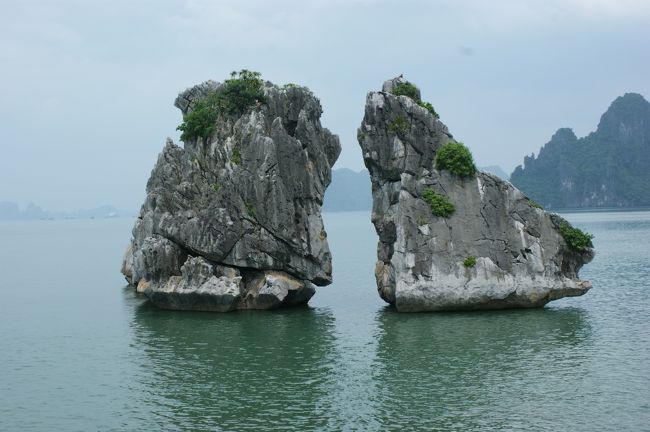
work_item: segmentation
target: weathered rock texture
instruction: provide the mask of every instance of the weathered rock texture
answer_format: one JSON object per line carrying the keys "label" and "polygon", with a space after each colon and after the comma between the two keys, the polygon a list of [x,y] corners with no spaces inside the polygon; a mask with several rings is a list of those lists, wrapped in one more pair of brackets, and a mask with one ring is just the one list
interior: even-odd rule
{"label": "weathered rock texture", "polygon": [[[371,175],[373,199],[372,221],[379,236],[378,257],[375,273],[380,296],[401,311],[421,311],[523,307],[538,307],[561,297],[583,295],[591,286],[590,282],[578,280],[578,269],[594,257],[591,247],[579,252],[569,247],[558,231],[563,219],[533,206],[524,195],[510,184],[491,174],[480,172],[470,178],[461,178],[446,171],[435,170],[434,163],[437,149],[453,139],[446,126],[408,97],[391,95],[392,87],[403,79],[398,78],[386,82],[381,92],[370,92],[367,97],[364,119],[358,133],[365,163]],[[447,218],[434,216],[429,205],[421,197],[426,187],[448,197],[455,207],[455,212]],[[467,269],[462,262],[471,255],[477,258],[475,266]]]}
{"label": "weathered rock texture", "polygon": [[[224,115],[217,120],[215,134],[206,142],[202,139],[188,140],[182,149],[168,139],[147,184],[147,196],[132,232],[132,242],[125,255],[122,271],[129,282],[158,306],[171,309],[225,311],[237,309],[266,309],[307,302],[315,291],[312,284],[326,285],[332,282],[331,257],[320,212],[325,190],[330,182],[331,168],[340,153],[339,139],[319,124],[322,110],[318,99],[306,88],[296,86],[278,87],[266,82],[264,92],[267,100],[238,117]],[[185,91],[177,97],[175,104],[185,115],[192,109],[193,103],[206,95],[209,90],[219,90],[220,84],[209,81]]]}

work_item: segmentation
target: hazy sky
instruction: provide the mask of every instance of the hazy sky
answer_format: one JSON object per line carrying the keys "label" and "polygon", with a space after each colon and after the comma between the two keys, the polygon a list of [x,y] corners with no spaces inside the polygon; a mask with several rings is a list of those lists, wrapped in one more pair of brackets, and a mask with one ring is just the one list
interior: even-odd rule
{"label": "hazy sky", "polygon": [[147,179],[167,135],[177,139],[175,128],[182,118],[172,102],[180,90],[208,79],[223,80],[231,70],[246,68],[260,71],[266,79],[280,84],[292,82],[309,86],[321,100],[324,111],[322,123],[340,137],[343,150],[336,167],[362,169],[363,165],[355,131],[362,119],[366,92],[379,89],[383,80],[401,74],[419,86],[424,99],[432,103],[452,133],[470,147],[479,165],[499,165],[509,173],[527,154],[536,153],[558,127],[573,127],[579,137],[595,129],[600,116],[615,97],[632,90],[650,98],[650,0],[467,0],[463,1],[353,0],[248,0],[226,1],[194,0],[179,1],[0,0],[0,116],[1,120],[0,201],[33,202],[56,211],[109,203],[128,209],[140,208]]}

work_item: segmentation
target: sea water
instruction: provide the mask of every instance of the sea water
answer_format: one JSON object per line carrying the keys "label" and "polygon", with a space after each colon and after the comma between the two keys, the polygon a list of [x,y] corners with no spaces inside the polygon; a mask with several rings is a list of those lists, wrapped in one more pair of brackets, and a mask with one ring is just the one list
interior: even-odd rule
{"label": "sea water", "polygon": [[445,313],[398,314],[379,299],[373,275],[377,240],[368,212],[324,214],[333,260],[335,283],[318,289],[308,307],[289,310],[236,312],[227,314],[178,312],[157,309],[126,285],[118,271],[133,221],[128,219],[0,222],[0,431],[298,430],[485,430],[587,431],[608,430],[650,430],[650,212],[646,211],[564,213],[576,226],[595,234],[596,259],[581,270],[581,277],[592,281],[593,289],[584,296],[556,301],[541,309]]}

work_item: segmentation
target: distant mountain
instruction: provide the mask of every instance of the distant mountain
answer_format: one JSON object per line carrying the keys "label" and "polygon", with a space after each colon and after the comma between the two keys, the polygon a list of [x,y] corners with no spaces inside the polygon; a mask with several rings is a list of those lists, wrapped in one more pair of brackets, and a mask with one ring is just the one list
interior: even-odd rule
{"label": "distant mountain", "polygon": [[524,157],[524,165],[516,168],[510,178],[512,183],[535,201],[548,208],[615,207],[650,206],[650,104],[640,94],[628,93],[616,99],[602,116],[596,131],[583,138],[577,138],[573,131],[567,128],[559,129],[547,144],[542,147],[537,158],[533,155]]}
{"label": "distant mountain", "polygon": [[491,166],[479,167],[479,170],[493,174],[502,179],[507,181],[509,178],[509,176],[500,166],[494,165]]}
{"label": "distant mountain", "polygon": [[91,209],[83,209],[73,212],[53,212],[45,210],[35,204],[31,203],[22,211],[17,204],[13,202],[4,201],[0,203],[0,220],[26,220],[49,219],[67,219],[102,218],[121,217],[134,216],[136,212],[120,210],[110,205],[101,206]]}
{"label": "distant mountain", "polygon": [[31,203],[22,211],[17,204],[13,202],[3,201],[5,202],[0,202],[0,220],[8,220],[31,219],[41,219],[50,217],[50,214],[39,207]]}
{"label": "distant mountain", "polygon": [[332,181],[325,194],[323,207],[323,211],[335,212],[342,211],[370,210],[372,207],[372,201],[370,177],[368,171],[364,170],[357,172],[347,168],[332,170]]}

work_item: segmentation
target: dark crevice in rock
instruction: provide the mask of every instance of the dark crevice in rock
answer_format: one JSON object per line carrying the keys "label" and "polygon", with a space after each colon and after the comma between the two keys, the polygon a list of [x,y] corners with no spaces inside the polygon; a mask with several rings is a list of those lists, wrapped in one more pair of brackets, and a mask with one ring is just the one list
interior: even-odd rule
{"label": "dark crevice in rock", "polygon": [[294,137],[295,137],[296,129],[298,124],[298,120],[289,120],[284,124],[285,129],[289,135],[289,136]]}

